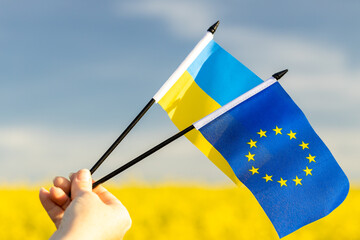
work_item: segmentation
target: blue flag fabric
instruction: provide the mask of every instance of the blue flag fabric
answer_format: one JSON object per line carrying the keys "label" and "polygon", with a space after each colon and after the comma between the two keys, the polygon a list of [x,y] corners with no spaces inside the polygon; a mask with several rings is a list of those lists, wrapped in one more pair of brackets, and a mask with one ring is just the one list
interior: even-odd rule
{"label": "blue flag fabric", "polygon": [[285,91],[280,84],[276,82],[268,87],[234,107],[198,129],[202,134],[227,161],[238,178],[254,195],[273,224],[280,238],[285,236],[307,224],[325,216],[341,204],[346,197],[349,189],[348,179],[326,146],[313,129],[302,112]]}

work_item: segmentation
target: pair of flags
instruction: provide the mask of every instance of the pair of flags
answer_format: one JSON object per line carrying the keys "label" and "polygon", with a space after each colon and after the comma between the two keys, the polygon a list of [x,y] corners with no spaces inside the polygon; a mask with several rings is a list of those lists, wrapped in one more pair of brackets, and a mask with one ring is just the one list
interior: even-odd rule
{"label": "pair of flags", "polygon": [[277,81],[273,78],[263,81],[211,39],[208,39],[188,63],[185,69],[177,72],[171,83],[161,89],[154,97],[155,101],[160,104],[177,127],[182,130],[192,124],[195,129],[184,135],[236,184],[244,184],[254,195],[273,224],[280,238],[285,236],[307,224],[317,220],[327,215],[343,202],[347,195],[349,188],[349,183],[347,177],[339,166],[329,150],[313,129],[303,113]]}
{"label": "pair of flags", "polygon": [[343,202],[349,192],[349,183],[347,177],[339,166],[329,150],[310,125],[303,113],[277,81],[276,75],[264,82],[257,76],[217,44],[212,38],[219,21],[209,28],[206,34],[184,61],[119,137],[91,169],[91,174],[96,170],[155,102],[161,106],[181,132],[168,139],[95,182],[93,188],[120,173],[181,136],[184,135],[236,184],[244,184],[253,194],[269,218],[281,238],[314,221],[326,216]]}

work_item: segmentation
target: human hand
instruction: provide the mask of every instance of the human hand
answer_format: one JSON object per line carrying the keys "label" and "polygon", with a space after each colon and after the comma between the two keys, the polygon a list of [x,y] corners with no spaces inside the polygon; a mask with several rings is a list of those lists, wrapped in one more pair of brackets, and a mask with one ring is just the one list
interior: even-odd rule
{"label": "human hand", "polygon": [[[81,170],[71,176],[71,181],[61,177],[54,178],[54,186],[48,191],[42,188],[40,191],[40,199],[43,206],[47,213],[58,229],[51,238],[55,240],[62,239],[122,239],[125,234],[131,226],[131,219],[126,209],[117,198],[100,185],[92,191],[92,182],[89,170]],[[71,200],[68,196],[71,189]]]}

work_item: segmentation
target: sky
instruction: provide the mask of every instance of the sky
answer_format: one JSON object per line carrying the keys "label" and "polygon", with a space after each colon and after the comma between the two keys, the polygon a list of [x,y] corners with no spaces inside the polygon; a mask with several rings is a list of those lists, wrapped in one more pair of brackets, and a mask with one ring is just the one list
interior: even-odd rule
{"label": "sky", "polygon": [[[44,0],[18,1],[0,0],[0,181],[9,183],[50,181],[54,175],[66,175],[81,168],[90,168],[100,157],[167,79],[205,33],[206,29],[219,19],[221,23],[215,35],[215,41],[264,80],[276,72],[288,68],[289,72],[280,82],[303,111],[316,131],[327,145],[352,182],[360,182],[360,93],[360,49],[357,45],[360,41],[360,2],[356,0],[338,1],[334,0],[272,1],[261,0],[207,1],[138,0],[126,1],[103,0],[53,1]],[[197,182],[209,184],[232,184],[228,178],[183,137],[112,180],[118,184],[131,182],[154,183],[165,181],[169,182]],[[175,133],[176,129],[160,106],[155,105],[94,175],[95,180],[118,167]]]}

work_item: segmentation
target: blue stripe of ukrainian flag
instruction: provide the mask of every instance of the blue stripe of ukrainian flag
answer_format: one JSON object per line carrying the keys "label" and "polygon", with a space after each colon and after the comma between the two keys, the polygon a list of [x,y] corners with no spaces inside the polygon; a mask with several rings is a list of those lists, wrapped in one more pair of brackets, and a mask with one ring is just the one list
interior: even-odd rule
{"label": "blue stripe of ukrainian flag", "polygon": [[[168,114],[173,123],[181,130],[202,118],[256,86],[263,82],[262,80],[212,40],[171,88],[159,102],[162,107]],[[238,179],[235,175],[228,163],[218,151],[197,131],[191,131],[185,136],[198,148],[219,168],[231,179],[236,183],[240,183]]]}

